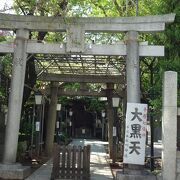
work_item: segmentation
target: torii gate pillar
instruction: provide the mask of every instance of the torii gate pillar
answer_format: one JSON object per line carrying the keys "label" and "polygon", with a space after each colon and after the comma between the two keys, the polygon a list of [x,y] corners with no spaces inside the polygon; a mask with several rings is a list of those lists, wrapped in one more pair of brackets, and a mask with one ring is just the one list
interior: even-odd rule
{"label": "torii gate pillar", "polygon": [[[140,103],[140,76],[139,55],[139,51],[138,32],[136,31],[129,31],[127,34],[126,40],[127,48],[126,67],[127,71],[126,69],[127,78],[126,76],[127,82],[127,102],[136,103]],[[124,169],[124,173],[118,172],[117,171],[116,178],[118,180],[128,180],[135,179],[142,180],[146,179],[151,180],[155,180],[156,178],[154,175],[145,173],[144,168],[144,166],[140,165],[128,164],[128,168],[126,168]]]}
{"label": "torii gate pillar", "polygon": [[[5,144],[3,160],[3,164],[0,164],[0,176],[1,178],[10,179],[22,179],[29,174],[30,169],[28,170],[24,167],[19,164],[16,164],[16,156],[18,143],[18,139],[20,120],[22,103],[24,84],[25,73],[27,56],[26,50],[27,46],[27,41],[29,37],[29,31],[24,29],[20,29],[16,31],[15,47],[14,52],[13,64],[12,73],[11,86],[9,99],[8,112],[8,118],[6,128],[5,140]],[[16,170],[19,169],[18,173]],[[15,170],[17,173],[14,173]],[[7,172],[9,173],[4,173]],[[4,175],[5,177],[2,176]]]}
{"label": "torii gate pillar", "polygon": [[140,77],[139,73],[140,69],[139,64],[139,49],[138,36],[138,32],[134,31],[129,31],[127,34],[126,45],[127,43],[127,51],[126,62],[127,86],[127,102],[138,103],[140,103]]}
{"label": "torii gate pillar", "polygon": [[[136,103],[140,103],[140,78],[139,71],[140,73],[139,58],[139,49],[138,36],[138,32],[134,31],[130,31],[127,34],[126,39],[127,49],[126,64],[126,68],[127,92],[127,102]],[[143,169],[143,166],[135,165],[128,165],[128,172],[132,170],[138,170]]]}
{"label": "torii gate pillar", "polygon": [[22,30],[17,30],[17,33],[15,42],[15,46],[13,62],[13,66],[11,84],[9,101],[8,110],[8,119],[6,129],[5,141],[5,145],[3,161],[5,163],[15,163],[16,161],[16,157],[18,140],[19,128],[21,111],[23,94],[26,63],[27,54],[26,53],[27,39],[28,41],[29,31],[25,30],[20,29]]}

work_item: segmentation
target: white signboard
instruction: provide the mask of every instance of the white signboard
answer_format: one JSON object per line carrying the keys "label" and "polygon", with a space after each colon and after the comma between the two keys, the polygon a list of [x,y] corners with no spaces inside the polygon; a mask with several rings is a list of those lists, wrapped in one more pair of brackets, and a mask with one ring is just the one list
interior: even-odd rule
{"label": "white signboard", "polygon": [[57,121],[56,123],[56,127],[58,130],[59,126],[59,121]]}
{"label": "white signboard", "polygon": [[113,136],[116,136],[117,134],[116,129],[117,128],[113,126]]}
{"label": "white signboard", "polygon": [[82,129],[82,134],[85,134],[85,129]]}
{"label": "white signboard", "polygon": [[146,134],[147,114],[147,104],[131,103],[127,103],[126,122],[125,138],[124,151],[123,163],[131,164],[135,164],[144,165],[145,155],[145,148]]}
{"label": "white signboard", "polygon": [[38,120],[36,123],[36,131],[40,131],[40,122]]}

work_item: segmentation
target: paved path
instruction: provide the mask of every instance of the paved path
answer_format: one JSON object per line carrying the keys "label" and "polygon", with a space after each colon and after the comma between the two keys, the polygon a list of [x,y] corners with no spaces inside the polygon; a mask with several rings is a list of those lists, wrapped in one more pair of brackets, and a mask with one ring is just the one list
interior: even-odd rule
{"label": "paved path", "polygon": [[[75,139],[71,144],[76,145],[80,145],[82,146],[90,144],[91,146],[91,154],[90,159],[91,165],[90,163],[91,180],[112,180],[113,178],[109,165],[106,160],[106,156],[104,145],[108,143],[106,142],[105,142],[94,140],[79,139]],[[51,160],[49,161],[43,165],[37,170],[29,177],[25,180],[50,180],[51,173],[52,169],[52,162]]]}
{"label": "paved path", "polygon": [[[157,157],[161,157],[162,149],[162,143],[161,142],[157,143],[159,142],[154,142],[154,156]],[[146,148],[146,156],[150,157],[150,146],[149,146],[147,147]]]}
{"label": "paved path", "polygon": [[104,145],[107,145],[107,142],[97,141],[98,140],[75,139],[77,140],[73,140],[72,144],[77,145],[81,145],[81,146],[90,144],[91,146],[90,164],[91,180],[104,180],[113,179],[113,178],[109,165],[106,160],[107,153],[106,155]]}
{"label": "paved path", "polygon": [[52,160],[50,160],[44,164],[38,169],[30,176],[27,178],[25,179],[28,180],[50,180],[51,176],[52,166]]}

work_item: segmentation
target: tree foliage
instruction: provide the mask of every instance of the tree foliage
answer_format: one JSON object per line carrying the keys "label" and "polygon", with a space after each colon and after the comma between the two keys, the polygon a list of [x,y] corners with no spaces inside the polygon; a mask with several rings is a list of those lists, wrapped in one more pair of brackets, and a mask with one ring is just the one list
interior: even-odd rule
{"label": "tree foliage", "polygon": [[[176,13],[176,15],[175,22],[167,25],[165,31],[161,33],[158,33],[149,35],[147,39],[154,44],[160,44],[165,46],[165,57],[161,58],[152,58],[146,57],[148,58],[141,59],[142,64],[141,65],[142,74],[141,78],[142,92],[144,100],[148,101],[149,102],[151,107],[155,109],[159,109],[160,110],[162,106],[162,87],[163,75],[165,71],[176,71],[178,74],[178,105],[180,105],[180,2],[177,0],[169,1],[171,0],[166,0],[162,1],[159,1],[155,9],[156,9],[157,14],[161,14]],[[152,82],[150,82],[152,77]]]}
{"label": "tree foliage", "polygon": [[[27,15],[31,15],[50,16],[48,15],[55,16],[63,16],[66,11],[67,5],[67,1],[65,0],[60,1],[56,0],[46,1],[48,0],[40,1],[42,0],[37,1],[33,0],[34,1],[24,0],[14,0],[14,8],[18,15],[19,14]],[[35,69],[35,59],[34,55],[29,55],[26,67],[25,85],[24,89],[23,100],[22,108],[23,108],[28,99],[31,94],[31,92],[34,87],[35,86],[37,77]],[[46,32],[30,32],[30,39],[35,39],[39,42],[41,42],[45,38],[48,33]]]}
{"label": "tree foliage", "polygon": [[[12,66],[12,58],[11,54],[0,54],[0,103],[5,104],[3,105],[7,105],[9,90],[10,81],[10,77]],[[1,31],[0,42],[3,43],[3,42],[8,40],[12,38],[12,37],[7,36],[5,32]]]}

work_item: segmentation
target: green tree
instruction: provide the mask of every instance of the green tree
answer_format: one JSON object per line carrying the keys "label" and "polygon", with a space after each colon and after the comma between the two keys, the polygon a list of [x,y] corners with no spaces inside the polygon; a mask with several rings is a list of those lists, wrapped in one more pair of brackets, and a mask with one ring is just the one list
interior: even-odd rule
{"label": "green tree", "polygon": [[[9,54],[5,54],[1,53],[0,56],[0,103],[6,105],[7,105],[9,90],[10,78],[12,63],[12,56]],[[12,39],[12,37],[10,33],[6,33],[6,31],[1,31],[0,34],[0,44],[1,42],[3,46],[3,42]]]}
{"label": "green tree", "polygon": [[180,1],[176,0],[171,0],[173,1],[167,0],[163,1],[162,2],[162,13],[172,13],[170,12],[176,13],[175,22],[171,24],[168,25],[166,30],[164,34],[165,35],[164,40],[165,45],[166,49],[165,61],[163,65],[162,63],[162,67],[164,71],[176,71],[178,74],[178,106],[180,106]]}
{"label": "green tree", "polygon": [[[153,116],[159,117],[156,119],[160,119],[162,104],[162,89],[163,75],[165,71],[176,71],[178,74],[178,107],[180,104],[180,22],[180,7],[179,9],[180,2],[175,0],[173,1],[166,0],[164,1],[160,1],[157,5],[155,9],[156,9],[157,14],[161,14],[176,13],[176,15],[175,22],[167,25],[165,31],[160,33],[151,34],[147,36],[146,37],[150,43],[155,44],[160,44],[165,46],[165,57],[161,58],[151,58],[147,57],[145,58],[141,58],[141,87],[142,97],[143,101],[149,104],[150,108],[154,109],[154,113]],[[144,39],[144,36],[140,37]]]}
{"label": "green tree", "polygon": [[[34,15],[47,16],[51,15],[52,16],[60,16],[65,15],[65,14],[67,7],[67,1],[65,0],[60,1],[56,0],[47,1],[47,0],[42,1],[40,0],[39,1],[33,0],[32,1],[26,0],[14,0],[14,8],[17,14],[30,15]],[[29,54],[28,57],[27,65],[26,66],[25,84],[23,98],[22,110],[26,102],[31,94],[31,92],[34,87],[35,86],[37,77],[35,69],[35,57],[33,54]],[[34,32],[30,32],[30,39],[35,39],[39,42],[42,42],[48,33],[46,32],[40,32],[36,33]]]}

